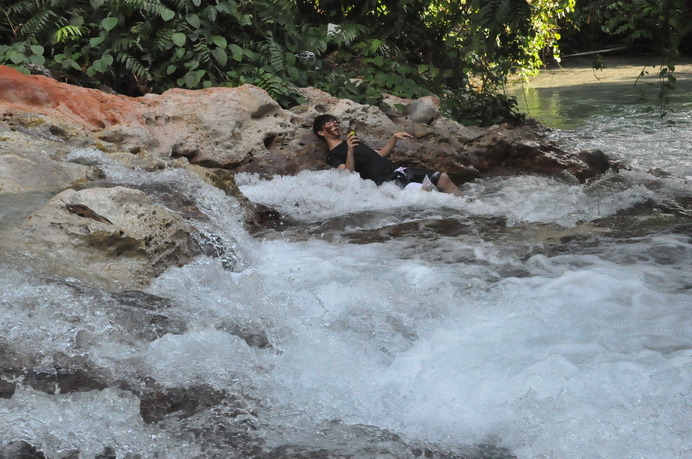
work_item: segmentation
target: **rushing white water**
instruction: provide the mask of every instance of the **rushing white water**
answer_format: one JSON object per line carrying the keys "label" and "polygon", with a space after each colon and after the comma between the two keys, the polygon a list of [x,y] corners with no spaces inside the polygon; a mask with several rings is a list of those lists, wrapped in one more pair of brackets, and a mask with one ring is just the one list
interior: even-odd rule
{"label": "rushing white water", "polygon": [[[77,289],[75,281],[49,283],[17,267],[4,267],[0,273],[0,347],[50,374],[57,354],[79,358],[102,371],[130,381],[151,378],[167,389],[205,384],[258,401],[243,417],[231,417],[223,403],[205,417],[192,418],[204,429],[258,415],[262,422],[260,436],[267,448],[298,441],[324,446],[316,426],[329,421],[373,426],[400,434],[405,441],[425,442],[453,452],[475,444],[497,444],[519,458],[680,458],[689,457],[692,446],[690,391],[692,380],[692,242],[689,236],[664,229],[633,236],[605,237],[587,223],[646,202],[689,194],[691,132],[678,123],[674,134],[681,139],[656,152],[643,147],[674,132],[665,126],[657,129],[625,128],[617,117],[592,119],[583,129],[555,132],[556,140],[576,148],[599,148],[634,165],[633,169],[583,185],[534,176],[486,179],[463,185],[468,199],[374,185],[338,171],[309,172],[265,181],[251,174],[237,177],[239,186],[251,200],[269,205],[300,223],[299,228],[252,237],[238,224],[238,203],[178,170],[159,173],[131,172],[111,163],[104,168],[111,180],[138,185],[155,181],[177,187],[212,218],[205,229],[237,249],[236,270],[228,270],[221,259],[203,257],[163,273],[146,292],[171,300],[166,315],[185,324],[185,331],[146,339],[146,326],[134,326],[106,293]],[[25,440],[53,456],[73,449],[90,458],[110,445],[121,458],[129,452],[147,457],[192,457],[205,452],[179,423],[146,424],[140,416],[138,399],[129,390],[112,388],[51,395],[21,386],[10,399],[0,399],[0,441]],[[406,232],[402,237],[354,242],[348,235],[420,222],[431,225],[446,219],[464,223],[502,219],[510,229],[486,235],[475,222],[459,234]],[[548,239],[544,231],[583,235],[591,243],[572,245]],[[263,335],[269,346],[251,346],[232,329]],[[99,152],[80,149],[70,159],[106,161]],[[645,171],[666,168],[675,175],[661,178]],[[342,235],[324,223],[343,218]],[[643,116],[628,120],[641,128]]]}

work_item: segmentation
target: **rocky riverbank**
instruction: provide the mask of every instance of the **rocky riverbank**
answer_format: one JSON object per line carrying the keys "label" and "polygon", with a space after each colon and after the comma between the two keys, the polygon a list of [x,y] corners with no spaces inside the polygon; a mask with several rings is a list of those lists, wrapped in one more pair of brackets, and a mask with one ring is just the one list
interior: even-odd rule
{"label": "rocky riverbank", "polygon": [[134,98],[64,84],[43,76],[28,76],[0,66],[0,206],[2,217],[0,244],[5,261],[22,257],[28,265],[59,276],[71,276],[115,290],[141,288],[170,266],[181,265],[210,249],[192,223],[201,215],[180,197],[167,197],[165,206],[160,203],[169,190],[137,190],[103,179],[102,164],[72,153],[77,149],[92,149],[102,152],[107,159],[128,168],[155,172],[181,168],[235,197],[245,212],[245,225],[265,226],[275,224],[281,216],[246,199],[235,185],[233,175],[239,172],[253,172],[266,176],[295,174],[299,171],[325,169],[324,148],[311,131],[311,122],[318,114],[331,113],[343,120],[353,120],[363,140],[375,146],[394,132],[407,129],[416,139],[400,142],[394,157],[401,164],[445,170],[458,184],[493,174],[552,174],[568,180],[587,180],[612,168],[608,159],[600,152],[566,152],[544,140],[533,126],[466,127],[440,116],[434,97],[412,101],[390,98],[389,103],[406,109],[386,111],[337,98],[309,87],[303,90],[308,103],[286,111],[258,87],[214,88],[196,91],[176,90]]}

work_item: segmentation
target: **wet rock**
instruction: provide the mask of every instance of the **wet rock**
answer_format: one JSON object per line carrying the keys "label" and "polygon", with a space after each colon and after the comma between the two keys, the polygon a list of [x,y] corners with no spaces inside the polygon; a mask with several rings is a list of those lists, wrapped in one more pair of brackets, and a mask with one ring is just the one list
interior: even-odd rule
{"label": "wet rock", "polygon": [[43,152],[53,150],[52,145],[62,141],[43,138],[37,135],[7,129],[0,133],[0,194],[13,194],[33,192],[58,192],[71,187],[80,187],[99,176],[98,168],[62,161],[51,157]]}
{"label": "wet rock", "polygon": [[225,169],[217,168],[206,168],[194,165],[190,165],[186,168],[196,174],[208,183],[224,191],[226,195],[234,197],[240,203],[245,216],[244,221],[249,230],[256,230],[272,228],[277,228],[287,223],[287,220],[277,211],[264,205],[252,202],[240,191],[235,181],[235,174]]}
{"label": "wet rock", "polygon": [[140,412],[144,421],[149,424],[159,422],[171,416],[180,419],[187,418],[201,411],[209,409],[221,403],[225,398],[234,398],[223,391],[218,390],[206,385],[179,388],[168,388],[155,391],[150,390],[141,395]]}
{"label": "wet rock", "polygon": [[[267,459],[276,457],[310,459],[372,458],[403,459],[429,458],[434,459],[515,459],[514,455],[507,449],[490,444],[474,445],[462,449],[452,450],[433,444],[419,444],[407,441],[395,433],[369,425],[351,425],[333,421],[315,427],[313,434],[301,441],[287,443],[257,456],[259,458]],[[293,437],[299,438],[303,435],[293,433]]]}
{"label": "wet rock", "polygon": [[0,239],[0,244],[6,252],[22,253],[25,260],[50,272],[96,282],[112,290],[129,290],[148,285],[151,280],[170,266],[183,265],[200,251],[193,237],[193,230],[182,217],[154,203],[141,191],[122,187],[108,188],[93,188],[80,191],[67,190],[55,196],[41,209],[29,216],[18,229],[4,233]]}
{"label": "wet rock", "polygon": [[46,455],[34,446],[24,441],[18,440],[20,441],[12,441],[5,444],[0,444],[0,459],[46,459]]}
{"label": "wet rock", "polygon": [[678,197],[667,202],[659,203],[648,200],[618,212],[613,215],[598,219],[593,222],[594,226],[601,229],[612,237],[621,238],[631,238],[643,236],[660,231],[687,235],[692,234],[692,198]]}
{"label": "wet rock", "polygon": [[587,164],[598,174],[602,174],[611,169],[618,170],[620,166],[619,164],[612,161],[600,150],[591,150],[589,151],[582,151],[578,153],[579,158]]}
{"label": "wet rock", "polygon": [[117,455],[115,449],[111,447],[106,447],[102,452],[95,455],[93,459],[117,459]]}
{"label": "wet rock", "polygon": [[15,393],[17,381],[24,386],[29,386],[35,390],[50,394],[81,392],[93,390],[101,390],[109,386],[102,377],[97,376],[82,368],[63,368],[55,365],[54,367],[29,369],[25,367],[17,368],[6,367],[0,370],[0,376],[7,386],[3,391],[2,398],[9,398]]}
{"label": "wet rock", "polygon": [[530,126],[512,127],[503,127],[497,126],[489,129],[487,134],[472,140],[467,146],[473,159],[471,163],[482,175],[493,174],[513,175],[526,172],[544,175],[560,175],[567,173],[582,181],[607,171],[607,160],[604,156],[597,160],[597,155],[583,155],[591,160],[591,164],[587,163],[578,155],[564,151],[544,140]]}
{"label": "wet rock", "polygon": [[[171,317],[167,311],[171,306],[170,300],[139,291],[126,291],[124,292],[113,292],[111,298],[106,298],[107,314],[111,314],[124,327],[129,330],[133,339],[150,342],[167,334],[181,334],[187,332],[187,326],[183,318]],[[86,342],[84,347],[88,348]]]}
{"label": "wet rock", "polygon": [[237,458],[256,457],[262,449],[264,441],[257,433],[261,426],[255,407],[257,401],[243,395],[216,389],[208,385],[202,384],[174,388],[168,387],[161,387],[154,381],[147,381],[145,388],[133,390],[141,400],[140,409],[143,420],[148,424],[156,424],[158,428],[171,432],[184,432],[184,439],[194,436],[196,444],[200,447],[201,453],[198,458],[216,458],[220,457]]}
{"label": "wet rock", "polygon": [[249,346],[261,349],[266,349],[273,348],[265,331],[259,327],[255,328],[245,326],[241,326],[237,324],[223,322],[217,325],[216,328],[227,332],[244,340]]}

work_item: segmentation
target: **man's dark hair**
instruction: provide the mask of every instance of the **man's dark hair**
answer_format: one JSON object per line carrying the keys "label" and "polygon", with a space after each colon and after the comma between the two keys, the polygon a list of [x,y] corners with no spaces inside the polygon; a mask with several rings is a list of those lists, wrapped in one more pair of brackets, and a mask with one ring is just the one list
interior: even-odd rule
{"label": "man's dark hair", "polygon": [[325,114],[324,115],[320,115],[316,117],[313,123],[313,133],[323,140],[325,138],[317,133],[322,130],[325,124],[331,121],[339,121],[333,115]]}

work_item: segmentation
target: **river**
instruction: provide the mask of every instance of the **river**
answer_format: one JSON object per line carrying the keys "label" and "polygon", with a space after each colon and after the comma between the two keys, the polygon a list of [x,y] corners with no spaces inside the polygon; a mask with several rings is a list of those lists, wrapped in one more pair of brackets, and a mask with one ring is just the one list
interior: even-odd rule
{"label": "river", "polygon": [[[567,179],[526,176],[484,178],[462,185],[466,199],[371,184],[337,171],[308,172],[268,180],[247,173],[236,177],[241,189],[251,200],[274,207],[292,220],[282,229],[248,233],[237,225],[237,209],[226,196],[177,170],[152,173],[124,169],[93,150],[73,150],[71,158],[88,156],[101,163],[110,181],[134,185],[160,183],[177,188],[209,216],[209,229],[236,248],[232,259],[200,257],[185,266],[169,269],[136,298],[165,302],[165,315],[181,329],[153,337],[126,321],[125,308],[133,299],[79,286],[77,280],[55,280],[33,274],[20,264],[0,267],[0,350],[14,354],[17,363],[56,375],[55,361],[81,362],[85,369],[123,382],[117,386],[57,394],[20,385],[12,397],[0,400],[0,445],[23,439],[51,457],[271,457],[686,458],[692,449],[692,284],[691,193],[692,167],[692,76],[682,74],[668,116],[659,118],[655,104],[631,100],[631,83],[599,81],[579,85],[554,83],[561,75],[545,73],[524,98],[525,110],[551,128],[550,137],[567,149],[598,148],[629,166],[584,184]],[[145,419],[138,394],[154,380],[162,392],[179,394],[178,407]]]}

